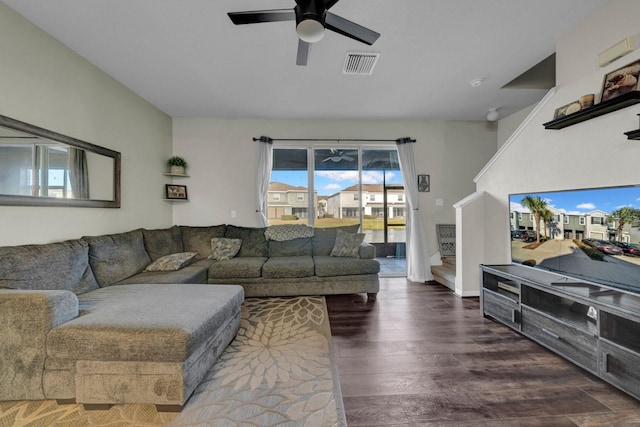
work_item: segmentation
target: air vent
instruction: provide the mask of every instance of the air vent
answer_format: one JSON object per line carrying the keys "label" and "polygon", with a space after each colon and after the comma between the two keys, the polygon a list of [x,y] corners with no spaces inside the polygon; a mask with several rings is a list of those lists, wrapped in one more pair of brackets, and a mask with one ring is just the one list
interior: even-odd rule
{"label": "air vent", "polygon": [[347,52],[342,73],[348,75],[371,75],[380,55],[379,53],[363,53]]}

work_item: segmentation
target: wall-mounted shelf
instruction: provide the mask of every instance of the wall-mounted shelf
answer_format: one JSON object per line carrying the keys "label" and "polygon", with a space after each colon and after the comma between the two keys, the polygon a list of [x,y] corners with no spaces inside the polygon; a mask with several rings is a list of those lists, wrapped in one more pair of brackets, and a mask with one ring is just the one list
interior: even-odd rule
{"label": "wall-mounted shelf", "polygon": [[627,135],[628,139],[631,140],[640,140],[640,129],[636,130],[623,133],[626,135]]}
{"label": "wall-mounted shelf", "polygon": [[640,91],[632,91],[607,101],[602,102],[591,107],[586,108],[577,112],[560,118],[543,124],[546,129],[558,130],[608,113],[640,103]]}
{"label": "wall-mounted shelf", "polygon": [[189,176],[190,175],[183,174],[165,173],[163,173],[163,175],[173,177],[184,178],[188,178]]}

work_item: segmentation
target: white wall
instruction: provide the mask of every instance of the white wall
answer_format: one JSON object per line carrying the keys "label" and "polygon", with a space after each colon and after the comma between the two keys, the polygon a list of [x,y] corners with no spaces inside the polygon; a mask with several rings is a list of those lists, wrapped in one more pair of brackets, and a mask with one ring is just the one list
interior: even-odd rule
{"label": "white wall", "polygon": [[[188,173],[191,178],[174,182],[188,185],[189,203],[175,204],[174,209],[174,223],[188,225],[200,225],[226,223],[255,227],[256,148],[252,138],[263,135],[275,138],[346,138],[394,139],[406,136],[418,139],[414,147],[417,173],[431,175],[431,192],[420,194],[421,214],[426,225],[431,255],[437,251],[435,224],[444,223],[455,224],[455,213],[451,205],[474,190],[472,179],[496,151],[496,129],[482,122],[354,121],[227,119],[204,119],[174,119],[174,153],[186,158],[189,164]],[[436,206],[436,199],[442,199],[443,206]],[[237,218],[231,218],[231,211],[237,211]]]}
{"label": "white wall", "polygon": [[[606,67],[594,69],[581,59],[574,62],[566,60],[565,56],[575,58],[574,52],[579,52],[580,58],[587,57],[594,61],[600,51],[628,35],[633,35],[640,30],[637,20],[626,19],[626,16],[640,16],[640,2],[632,1],[614,0],[570,33],[558,41],[558,65],[562,64],[571,70],[574,78],[558,85],[555,93],[539,111],[522,133],[499,152],[490,167],[477,177],[477,190],[486,192],[484,219],[478,218],[478,224],[485,229],[485,250],[483,254],[466,253],[462,256],[477,257],[478,263],[510,263],[509,238],[508,195],[512,193],[533,192],[594,187],[640,184],[640,143],[627,139],[623,132],[638,128],[638,106],[627,108],[559,130],[545,130],[542,124],[551,120],[555,109],[572,101],[587,93],[598,93],[605,73],[610,72],[640,58],[640,51],[636,51],[618,60]],[[621,18],[611,21],[610,16]],[[477,270],[470,273],[477,277]],[[585,67],[574,67],[575,63]]]}
{"label": "white wall", "polygon": [[535,107],[535,104],[534,104],[500,120],[498,125],[497,134],[497,148],[500,149],[505,142],[506,142]]}
{"label": "white wall", "polygon": [[0,246],[30,243],[42,243],[94,234],[126,231],[139,227],[164,227],[172,224],[172,205],[162,201],[165,179],[161,174],[165,168],[164,162],[172,154],[171,137],[172,120],[60,43],[31,24],[0,1],[0,114],[115,150],[122,153],[122,209],[25,207],[0,206]]}

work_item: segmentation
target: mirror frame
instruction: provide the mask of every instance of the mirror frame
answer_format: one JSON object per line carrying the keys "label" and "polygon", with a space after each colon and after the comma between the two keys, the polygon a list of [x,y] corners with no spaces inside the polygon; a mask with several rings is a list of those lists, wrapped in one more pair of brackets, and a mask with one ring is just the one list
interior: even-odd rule
{"label": "mirror frame", "polygon": [[71,199],[48,197],[9,195],[0,194],[0,205],[7,206],[53,206],[76,207],[111,208],[120,208],[121,200],[121,153],[71,137],[64,135],[4,116],[0,115],[0,127],[3,127],[68,145],[102,155],[113,159],[113,200]]}

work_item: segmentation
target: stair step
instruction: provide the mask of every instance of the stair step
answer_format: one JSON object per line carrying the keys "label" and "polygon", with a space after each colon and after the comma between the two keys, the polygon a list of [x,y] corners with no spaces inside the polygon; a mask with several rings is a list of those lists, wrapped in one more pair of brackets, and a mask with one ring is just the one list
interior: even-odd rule
{"label": "stair step", "polygon": [[443,265],[439,266],[432,266],[431,269],[435,281],[453,290],[455,289],[455,277],[456,275],[455,258],[443,258]]}

